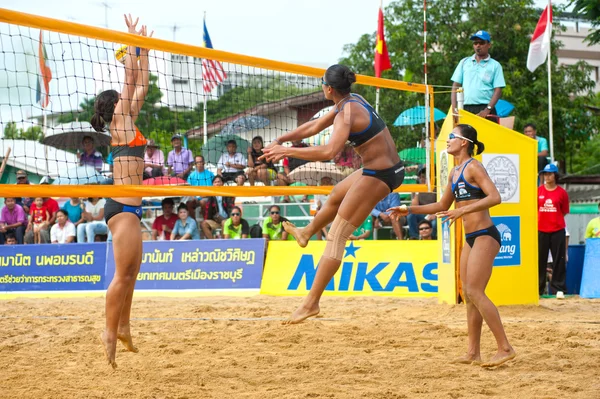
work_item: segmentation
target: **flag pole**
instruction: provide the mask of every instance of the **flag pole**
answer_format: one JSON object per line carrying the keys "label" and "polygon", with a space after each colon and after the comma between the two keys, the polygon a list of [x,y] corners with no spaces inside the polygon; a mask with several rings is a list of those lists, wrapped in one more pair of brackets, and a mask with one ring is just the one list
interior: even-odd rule
{"label": "flag pole", "polygon": [[[379,113],[379,109],[380,93],[380,88],[378,87],[376,87],[376,94],[375,107],[376,113]],[[382,9],[382,1],[384,0],[380,0],[380,9]]]}
{"label": "flag pole", "polygon": [[[426,162],[426,166],[429,167],[432,163],[430,157],[430,150],[433,145],[433,137],[431,137],[430,122],[433,126],[433,119],[430,113],[433,111],[430,106],[430,96],[428,82],[427,55],[427,1],[423,0],[423,21],[424,59],[424,73],[425,95],[424,107],[425,115],[425,134]],[[426,175],[426,182],[429,192],[432,188],[432,180],[434,179],[433,170],[430,170]]]}
{"label": "flag pole", "polygon": [[[550,154],[551,162],[554,162],[555,158],[554,155],[553,132],[553,119],[552,100],[551,77],[551,61],[552,63],[551,54],[551,48],[552,28],[549,33],[548,54],[547,66],[548,70],[548,101],[549,123]],[[551,19],[552,9],[551,0],[548,0],[547,26],[551,26]]]}
{"label": "flag pole", "polygon": [[[207,95],[204,82],[203,83],[203,146],[205,146],[208,140],[207,121]],[[205,27],[206,12],[205,10],[204,13],[204,25]],[[202,69],[201,72],[204,79],[204,72]],[[204,66],[202,62],[201,65],[201,69],[205,67]]]}

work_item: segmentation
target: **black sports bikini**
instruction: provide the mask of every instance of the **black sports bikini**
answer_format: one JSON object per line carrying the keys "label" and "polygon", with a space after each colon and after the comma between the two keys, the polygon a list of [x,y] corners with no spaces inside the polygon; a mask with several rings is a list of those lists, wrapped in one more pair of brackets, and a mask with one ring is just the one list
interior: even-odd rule
{"label": "black sports bikini", "polygon": [[343,110],[344,106],[348,103],[357,103],[361,105],[369,112],[370,121],[367,128],[360,132],[350,133],[349,138],[350,144],[354,147],[362,145],[381,132],[386,128],[386,124],[372,107],[372,106],[359,96],[354,94],[351,94],[352,99],[345,102],[340,109],[335,111],[336,113]]}
{"label": "black sports bikini", "polygon": [[463,175],[464,171],[468,165],[473,159],[472,157],[470,160],[465,163],[457,180],[452,182],[452,191],[454,195],[456,203],[458,202],[476,199],[482,199],[486,197],[486,195],[481,188],[472,185],[467,182]]}

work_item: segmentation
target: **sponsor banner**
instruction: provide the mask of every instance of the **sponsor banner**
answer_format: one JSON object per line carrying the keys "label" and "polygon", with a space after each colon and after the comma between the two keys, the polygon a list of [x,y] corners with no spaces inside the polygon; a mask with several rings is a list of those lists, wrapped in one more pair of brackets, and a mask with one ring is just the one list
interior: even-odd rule
{"label": "sponsor banner", "polygon": [[488,173],[491,179],[494,183],[500,194],[503,203],[520,203],[519,177],[520,159],[519,154],[494,154],[484,153],[482,156],[482,162]]}
{"label": "sponsor banner", "polygon": [[[241,240],[150,241],[144,242],[141,268],[137,279],[136,290],[223,290],[260,289],[264,257],[265,239],[244,239]],[[106,274],[106,288],[111,283],[114,274],[115,267],[112,243],[108,247]]]}
{"label": "sponsor banner", "polygon": [[521,266],[521,234],[520,217],[516,216],[493,216],[492,221],[496,226],[500,233],[501,239],[501,246],[499,252],[494,261],[493,266]]}
{"label": "sponsor banner", "polygon": [[106,249],[106,243],[91,243],[89,244],[53,244],[0,246],[0,291],[86,291],[103,290],[105,281]]}
{"label": "sponsor banner", "polygon": [[[340,268],[325,290],[324,295],[349,296],[436,297],[438,290],[438,272],[439,243],[435,241],[349,241],[346,245],[344,256]],[[311,288],[315,278],[318,261],[324,250],[326,243],[322,241],[311,241],[306,248],[301,248],[294,242],[270,242],[261,287],[261,294],[276,295],[305,295]]]}

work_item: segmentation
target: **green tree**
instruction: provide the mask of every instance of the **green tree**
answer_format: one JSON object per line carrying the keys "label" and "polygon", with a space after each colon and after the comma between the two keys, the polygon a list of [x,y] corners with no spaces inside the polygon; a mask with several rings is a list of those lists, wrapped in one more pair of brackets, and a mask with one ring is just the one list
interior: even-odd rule
{"label": "green tree", "polygon": [[3,134],[6,139],[32,140],[41,142],[43,138],[43,132],[41,126],[31,126],[25,130],[16,128],[16,122],[9,122],[6,126]]}
{"label": "green tree", "polygon": [[[507,85],[502,97],[515,105],[516,130],[520,131],[525,123],[532,122],[538,125],[541,135],[547,137],[548,115],[547,72],[545,67],[541,67],[532,73],[525,69],[530,39],[540,14],[533,6],[533,0],[448,0],[443,2],[436,2],[428,8],[428,83],[435,85],[435,107],[445,111],[449,110],[451,77],[459,62],[473,53],[470,35],[483,28],[492,34],[491,56],[502,64]],[[594,126],[598,126],[598,119],[592,122],[581,104],[591,98],[594,83],[590,78],[590,66],[582,62],[572,65],[558,65],[556,52],[561,43],[553,39],[552,48],[552,78],[555,154],[564,169],[567,159],[594,134]],[[421,83],[424,81],[422,36],[423,24],[422,0],[393,1],[386,9],[386,39],[393,69],[383,73],[383,77]],[[373,75],[374,34],[361,36],[357,43],[345,46],[345,56],[341,61],[359,73]],[[381,89],[380,113],[389,126],[403,110],[423,104],[424,95]],[[423,135],[422,125],[416,128],[390,128],[399,148],[412,147]],[[357,89],[372,103],[375,99],[375,88],[362,86]]]}
{"label": "green tree", "polygon": [[573,12],[579,14],[583,15],[584,18],[590,20],[592,25],[594,29],[591,29],[586,39],[589,43],[591,45],[600,43],[600,2],[597,0],[572,0],[568,6],[574,6]]}

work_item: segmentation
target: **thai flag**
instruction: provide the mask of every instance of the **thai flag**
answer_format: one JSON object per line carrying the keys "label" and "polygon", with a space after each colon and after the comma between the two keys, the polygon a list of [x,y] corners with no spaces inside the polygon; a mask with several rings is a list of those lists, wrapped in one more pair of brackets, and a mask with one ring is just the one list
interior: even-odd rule
{"label": "thai flag", "polygon": [[47,65],[47,55],[43,41],[42,31],[40,31],[39,44],[39,66],[40,68],[38,76],[37,86],[36,101],[40,104],[42,108],[46,108],[49,104],[49,83],[52,78],[52,74],[50,69]]}
{"label": "thai flag", "polygon": [[545,62],[549,54],[552,32],[552,11],[551,4],[548,4],[544,10],[538,22],[532,37],[530,44],[527,62],[527,68],[532,72],[539,66]]}

